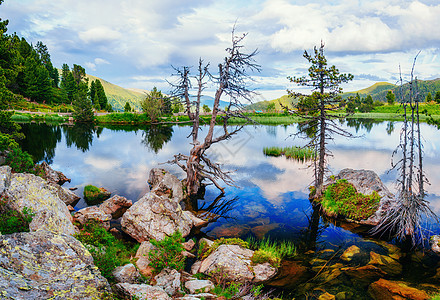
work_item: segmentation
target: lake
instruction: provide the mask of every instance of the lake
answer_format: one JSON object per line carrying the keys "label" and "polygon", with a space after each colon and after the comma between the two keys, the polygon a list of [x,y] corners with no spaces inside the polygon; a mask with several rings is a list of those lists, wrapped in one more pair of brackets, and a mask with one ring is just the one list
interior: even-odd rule
{"label": "lake", "polygon": [[[223,163],[226,170],[235,170],[233,178],[237,187],[227,187],[223,197],[214,186],[208,186],[204,198],[194,204],[202,214],[208,210],[216,214],[216,220],[203,229],[203,233],[213,238],[228,237],[268,237],[294,241],[300,252],[312,249],[316,253],[329,249],[333,251],[344,249],[354,243],[369,250],[379,248],[378,243],[346,229],[350,229],[349,225],[323,221],[313,209],[308,199],[308,187],[312,181],[312,173],[307,164],[280,157],[266,157],[263,153],[264,146],[303,146],[306,140],[291,137],[297,132],[297,125],[286,126],[247,126],[234,137],[222,144],[217,144],[208,150],[211,158]],[[74,192],[82,196],[83,187],[88,184],[106,188],[111,192],[135,201],[148,191],[147,179],[151,169],[156,167],[165,168],[183,180],[184,174],[178,167],[162,163],[172,159],[174,154],[180,153],[187,154],[190,148],[188,136],[191,128],[187,126],[160,127],[108,126],[104,127],[83,125],[67,126],[52,126],[44,124],[21,124],[27,139],[22,142],[22,147],[40,161],[45,160],[56,170],[60,171],[73,180],[63,186],[79,188]],[[399,142],[399,136],[402,123],[396,122],[350,121],[343,124],[344,128],[358,136],[355,140],[338,137],[328,145],[334,156],[329,159],[331,172],[336,175],[342,168],[367,169],[375,171],[390,190],[394,191],[396,172],[390,171],[392,154]],[[430,182],[426,189],[428,193],[427,197],[434,212],[440,214],[440,138],[439,131],[434,127],[422,123],[421,127],[424,145],[424,163],[426,175]],[[435,234],[440,234],[439,224],[427,221],[428,229]],[[86,204],[81,199],[74,209],[84,208]]]}

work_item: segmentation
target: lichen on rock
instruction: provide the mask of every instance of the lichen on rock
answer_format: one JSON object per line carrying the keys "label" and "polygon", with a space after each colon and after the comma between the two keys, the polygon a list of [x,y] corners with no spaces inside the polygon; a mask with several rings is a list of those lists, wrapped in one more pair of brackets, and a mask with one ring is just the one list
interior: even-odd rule
{"label": "lichen on rock", "polygon": [[41,230],[36,232],[24,233],[18,233],[0,236],[0,289],[3,293],[0,298],[11,299],[48,299],[52,297],[60,297],[74,299],[102,299],[105,294],[111,291],[107,281],[93,264],[93,258],[84,246],[76,239],[67,235],[59,235],[46,231]]}

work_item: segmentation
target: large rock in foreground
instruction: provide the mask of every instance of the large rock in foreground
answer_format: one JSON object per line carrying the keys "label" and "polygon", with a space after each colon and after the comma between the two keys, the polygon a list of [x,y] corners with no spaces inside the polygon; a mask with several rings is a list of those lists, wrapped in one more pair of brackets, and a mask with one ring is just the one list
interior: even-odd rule
{"label": "large rock in foreground", "polygon": [[56,233],[62,233],[71,235],[75,233],[74,227],[71,221],[72,218],[66,204],[60,198],[58,188],[48,183],[43,179],[32,174],[19,173],[11,174],[8,166],[1,167],[3,176],[0,177],[0,185],[5,187],[4,193],[8,198],[8,204],[9,208],[21,212],[24,207],[30,208],[35,215],[29,227],[31,231],[44,230]]}
{"label": "large rock in foreground", "polygon": [[110,290],[107,280],[102,277],[98,269],[94,266],[92,257],[83,245],[73,237],[65,235],[58,235],[45,231],[40,231],[29,233],[18,233],[0,236],[0,299],[50,299],[103,299],[104,294]]}
{"label": "large rock in foreground", "polygon": [[257,283],[266,281],[276,275],[277,269],[273,267],[268,263],[252,265],[251,259],[255,251],[243,248],[237,245],[221,245],[215,250],[209,256],[202,261],[198,272],[203,273],[206,275],[211,275],[216,272],[221,272],[230,280],[244,283],[247,282],[252,282]]}
{"label": "large rock in foreground", "polygon": [[183,211],[179,203],[164,196],[159,196],[151,192],[145,195],[126,211],[122,217],[121,224],[124,231],[135,239],[140,242],[152,239],[161,240],[166,236],[170,236],[177,230],[181,232],[183,237],[186,237],[190,232],[195,222],[195,217],[190,215],[193,213],[187,211]]}
{"label": "large rock in foreground", "polygon": [[[374,226],[378,224],[385,211],[395,203],[394,196],[383,183],[379,177],[374,171],[368,170],[355,170],[347,168],[340,171],[340,172],[331,183],[339,179],[345,179],[355,187],[357,192],[366,195],[371,195],[373,191],[377,192],[381,199],[378,208],[375,213],[368,218],[369,219],[359,221],[359,223]],[[330,183],[326,183],[326,185]]]}

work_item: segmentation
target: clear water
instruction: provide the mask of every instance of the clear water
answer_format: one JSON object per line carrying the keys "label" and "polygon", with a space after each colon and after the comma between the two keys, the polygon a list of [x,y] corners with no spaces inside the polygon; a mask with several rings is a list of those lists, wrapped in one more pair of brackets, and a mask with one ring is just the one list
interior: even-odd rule
{"label": "clear water", "polygon": [[[223,163],[226,170],[236,170],[233,176],[237,187],[226,187],[226,194],[222,197],[214,186],[208,186],[204,198],[193,204],[201,211],[208,209],[216,213],[219,219],[202,229],[203,233],[215,238],[224,237],[270,236],[274,238],[294,241],[301,250],[313,249],[316,253],[327,248],[339,251],[353,244],[363,245],[367,252],[374,248],[378,253],[384,249],[358,234],[357,230],[343,224],[334,224],[322,220],[312,208],[308,199],[308,186],[312,180],[312,174],[306,163],[302,163],[280,157],[266,157],[263,153],[264,146],[299,146],[305,144],[304,140],[292,137],[297,131],[296,125],[286,126],[248,126],[227,142],[213,146],[210,150],[211,158]],[[184,173],[174,165],[160,165],[179,153],[188,153],[190,148],[188,136],[191,127],[151,127],[113,126],[109,127],[71,126],[51,126],[43,124],[23,124],[23,130],[27,137],[22,146],[38,160],[46,160],[54,169],[62,172],[73,180],[64,187],[77,187],[76,193],[81,197],[83,188],[87,184],[104,187],[110,191],[136,201],[148,190],[147,180],[149,172],[154,167],[166,168],[183,180]],[[400,122],[351,121],[343,127],[360,137],[353,139],[338,137],[328,145],[334,155],[329,160],[331,172],[337,174],[342,168],[367,169],[375,171],[390,190],[394,190],[396,172],[390,171],[392,154],[399,142]],[[427,188],[429,201],[433,211],[440,214],[440,134],[436,128],[422,123],[422,133],[424,140],[424,163],[426,175],[431,184]],[[439,225],[427,219],[427,224],[433,234],[440,234]],[[81,200],[74,208],[79,209],[87,205]]]}

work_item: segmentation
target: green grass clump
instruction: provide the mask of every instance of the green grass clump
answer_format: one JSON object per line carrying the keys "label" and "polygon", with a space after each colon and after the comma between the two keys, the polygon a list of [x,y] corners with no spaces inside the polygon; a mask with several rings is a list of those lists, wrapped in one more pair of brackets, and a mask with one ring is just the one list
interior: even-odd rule
{"label": "green grass clump", "polygon": [[24,207],[21,212],[13,210],[8,207],[8,201],[9,203],[8,196],[4,195],[0,197],[0,234],[10,234],[18,232],[30,232],[29,225],[32,221],[32,220],[35,215],[30,208]]}
{"label": "green grass clump", "polygon": [[118,266],[124,265],[130,262],[130,256],[134,255],[137,248],[127,244],[127,245],[117,239],[103,228],[102,224],[97,221],[88,221],[80,230],[80,232],[75,234],[74,236],[85,245],[93,257],[95,266],[100,270],[102,275],[109,280],[113,280],[112,271]]}
{"label": "green grass clump", "polygon": [[240,291],[241,283],[239,283],[231,282],[224,285],[216,285],[212,291],[210,292],[215,294],[219,297],[223,297],[226,299],[236,299],[238,298],[234,298],[239,295]]}
{"label": "green grass clump", "polygon": [[267,156],[273,156],[277,157],[283,155],[287,158],[294,159],[300,161],[306,161],[312,159],[315,155],[314,150],[308,147],[299,147],[293,146],[295,147],[287,147],[283,148],[277,147],[264,147],[263,149],[263,153]]}
{"label": "green grass clump", "polygon": [[86,185],[84,188],[84,193],[83,191],[84,198],[87,204],[90,205],[94,205],[98,204],[102,202],[110,197],[110,194],[106,189],[97,187],[92,185]]}
{"label": "green grass clump", "polygon": [[[249,246],[248,242],[246,242],[238,238],[221,238],[219,239],[214,241],[214,242],[211,247],[204,252],[201,257],[203,259],[207,257],[219,247],[219,246],[224,245],[238,245],[244,248],[249,248]],[[200,245],[199,248],[200,250]]]}
{"label": "green grass clump", "polygon": [[185,267],[185,258],[182,254],[183,249],[182,243],[184,240],[181,233],[177,230],[172,236],[168,236],[161,240],[157,240],[153,239],[149,241],[156,247],[150,251],[148,255],[150,260],[150,266],[154,268],[155,272],[158,273],[165,268],[175,269],[179,271]]}
{"label": "green grass clump", "polygon": [[381,197],[375,191],[370,195],[366,195],[357,192],[353,185],[343,178],[328,186],[323,193],[323,197],[319,200],[323,208],[327,213],[328,215],[336,217],[339,216],[343,216],[349,219],[356,220],[361,220],[366,219],[372,215],[377,209]]}
{"label": "green grass clump", "polygon": [[141,114],[126,112],[122,113],[112,113],[100,116],[98,116],[95,118],[98,123],[122,124],[128,124],[126,123],[135,124],[146,123],[150,123],[150,118],[145,114]]}
{"label": "green grass clump", "polygon": [[293,243],[289,241],[271,241],[268,237],[258,241],[251,238],[247,240],[252,249],[256,249],[252,258],[252,263],[257,264],[268,262],[275,267],[279,267],[281,263],[281,260],[287,257],[291,257],[296,255],[296,249]]}

